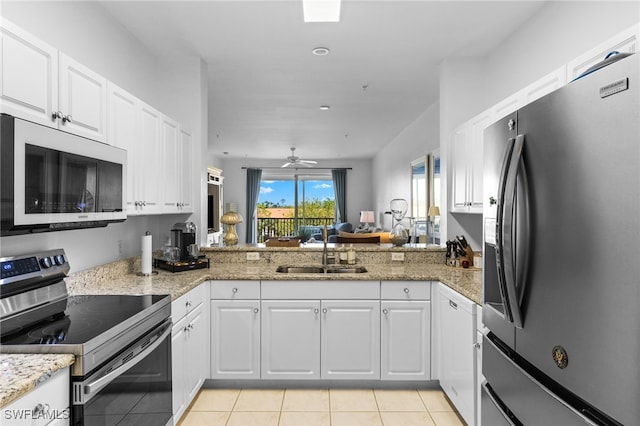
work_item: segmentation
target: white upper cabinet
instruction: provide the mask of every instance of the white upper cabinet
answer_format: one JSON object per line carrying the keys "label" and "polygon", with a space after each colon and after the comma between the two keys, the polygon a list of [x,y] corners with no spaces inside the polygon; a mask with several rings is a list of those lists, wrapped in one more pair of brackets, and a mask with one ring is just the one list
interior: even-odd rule
{"label": "white upper cabinet", "polygon": [[156,214],[162,211],[160,184],[162,177],[162,139],[161,130],[162,114],[151,106],[141,102],[139,110],[139,125],[140,131],[135,164],[136,171],[134,176],[136,192],[134,198],[134,207],[139,214]]}
{"label": "white upper cabinet", "polygon": [[6,20],[2,20],[1,43],[1,106],[1,111],[15,116],[102,142],[106,142],[106,120],[107,98],[106,79]]}
{"label": "white upper cabinet", "polygon": [[181,203],[180,208],[181,212],[185,213],[189,213],[193,211],[192,192],[194,179],[193,175],[194,165],[192,156],[193,154],[193,138],[191,133],[184,129],[180,129],[181,164],[182,168],[179,176],[181,181],[180,194]]}
{"label": "white upper cabinet", "polygon": [[135,198],[136,192],[135,186],[137,169],[137,146],[139,142],[138,135],[138,122],[137,118],[139,106],[138,99],[124,90],[110,82],[107,85],[108,115],[107,138],[109,144],[127,150],[127,168],[126,172],[127,192],[127,215],[136,214]]}
{"label": "white upper cabinet", "polygon": [[455,129],[452,135],[451,149],[452,183],[452,202],[451,211],[461,213],[482,213],[483,175],[483,156],[484,130],[491,122],[492,114],[486,111]]}
{"label": "white upper cabinet", "polygon": [[58,108],[58,51],[53,47],[41,41],[27,32],[5,20],[0,20],[0,112],[9,114],[51,127],[58,127],[58,122],[51,118]]}
{"label": "white upper cabinet", "polygon": [[622,32],[581,55],[567,64],[567,81],[571,81],[595,64],[604,60],[607,55],[613,51],[617,51],[621,53],[632,53],[638,51],[638,41],[640,30],[640,25],[634,25],[634,26]]}
{"label": "white upper cabinet", "polygon": [[59,110],[61,114],[59,129],[102,142],[106,142],[107,102],[107,83],[106,79],[88,68],[60,52],[59,57]]}
{"label": "white upper cabinet", "polygon": [[162,172],[163,186],[162,190],[163,196],[163,212],[168,213],[175,213],[179,212],[181,203],[180,196],[181,189],[180,172],[182,171],[181,158],[181,150],[179,150],[179,127],[178,123],[168,117],[164,116],[161,119],[161,149],[164,164]]}

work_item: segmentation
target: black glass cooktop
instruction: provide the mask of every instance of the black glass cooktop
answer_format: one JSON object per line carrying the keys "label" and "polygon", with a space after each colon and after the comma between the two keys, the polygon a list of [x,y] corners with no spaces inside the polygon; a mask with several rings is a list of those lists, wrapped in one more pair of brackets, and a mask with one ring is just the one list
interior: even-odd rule
{"label": "black glass cooktop", "polygon": [[68,297],[64,300],[42,307],[22,316],[19,324],[13,324],[10,334],[6,334],[10,330],[3,330],[2,345],[82,345],[103,334],[114,329],[126,327],[130,323],[138,316],[145,316],[141,313],[168,296],[164,295],[80,295]]}

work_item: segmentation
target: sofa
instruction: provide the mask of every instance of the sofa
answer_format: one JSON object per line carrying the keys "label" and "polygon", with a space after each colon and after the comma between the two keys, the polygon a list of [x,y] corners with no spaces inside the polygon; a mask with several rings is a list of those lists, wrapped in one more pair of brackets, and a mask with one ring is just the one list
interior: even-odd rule
{"label": "sofa", "polygon": [[[336,243],[337,235],[341,232],[351,232],[355,229],[352,224],[348,222],[342,222],[327,227],[328,242]],[[308,235],[309,239],[313,238],[316,242],[323,242],[323,227],[314,225],[301,225],[298,230],[298,235],[303,234]]]}

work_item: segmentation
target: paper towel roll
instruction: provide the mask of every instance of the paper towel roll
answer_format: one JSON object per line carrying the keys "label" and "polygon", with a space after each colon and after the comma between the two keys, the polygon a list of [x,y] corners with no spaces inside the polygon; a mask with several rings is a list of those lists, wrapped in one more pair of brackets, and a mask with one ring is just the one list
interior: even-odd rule
{"label": "paper towel roll", "polygon": [[144,275],[150,275],[152,272],[152,235],[147,231],[146,235],[142,236],[142,245],[141,268],[141,273]]}

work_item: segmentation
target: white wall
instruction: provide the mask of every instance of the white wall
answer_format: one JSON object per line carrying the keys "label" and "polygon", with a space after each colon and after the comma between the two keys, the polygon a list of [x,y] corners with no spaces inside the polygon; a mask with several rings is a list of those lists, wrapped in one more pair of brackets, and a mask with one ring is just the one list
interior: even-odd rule
{"label": "white wall", "polygon": [[[640,21],[639,2],[561,2],[550,2],[500,46],[485,58],[450,58],[442,64],[440,78],[440,130],[444,168],[448,163],[448,143],[451,130],[486,109],[602,42],[623,31]],[[480,248],[482,239],[482,215],[449,214],[444,218],[443,231],[449,240],[456,235],[465,234],[473,248]]]}
{"label": "white wall", "polygon": [[[190,128],[194,133],[194,157],[198,162],[194,167],[194,173],[198,173],[197,169],[204,171],[206,145],[201,141],[207,133],[206,122],[206,86],[202,86],[206,79],[207,69],[199,59],[187,58],[155,58],[123,27],[112,19],[97,2],[11,2],[3,1],[0,15],[9,20],[89,67],[164,113],[174,118]],[[152,232],[155,249],[160,248],[168,237],[173,223],[188,220],[201,221],[197,214],[192,219],[184,215],[138,217],[130,218],[123,223],[109,225],[105,228],[56,232],[33,235],[4,237],[0,238],[0,255],[11,255],[55,248],[65,248],[73,272],[123,258],[139,255],[141,250],[140,237],[147,231]],[[200,212],[202,203],[196,187],[194,190],[195,209]]]}
{"label": "white wall", "polygon": [[[411,198],[411,179],[410,162],[439,148],[439,104],[437,103],[428,108],[377,154],[372,161],[374,197],[373,207],[376,212],[376,224],[386,230],[391,230],[391,217],[383,213],[389,210],[389,202],[395,198],[405,198],[410,204]],[[404,226],[409,226],[407,221]]]}
{"label": "white wall", "polygon": [[[356,226],[359,222],[360,211],[374,209],[372,202],[374,189],[372,185],[372,167],[371,160],[366,160],[345,160],[321,162],[317,167],[338,168],[344,168],[349,167],[353,169],[347,171],[347,219]],[[238,211],[246,221],[236,226],[240,243],[245,242],[247,213],[246,202],[246,170],[241,167],[279,167],[283,161],[270,161],[255,159],[225,159],[222,164],[224,179],[224,203],[237,203]]]}

